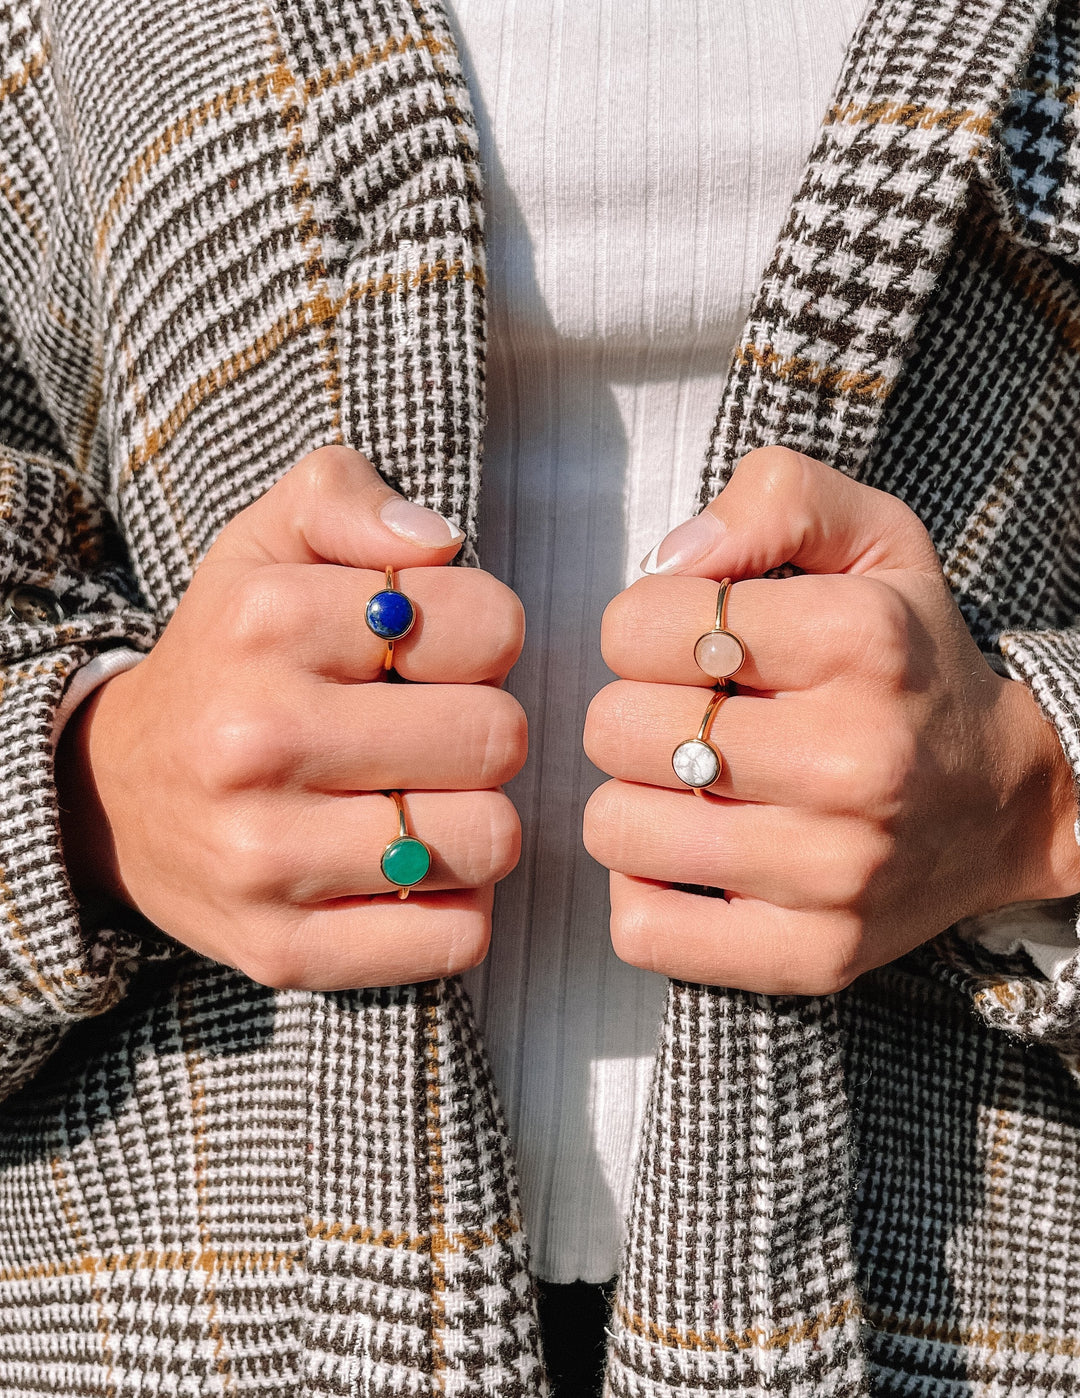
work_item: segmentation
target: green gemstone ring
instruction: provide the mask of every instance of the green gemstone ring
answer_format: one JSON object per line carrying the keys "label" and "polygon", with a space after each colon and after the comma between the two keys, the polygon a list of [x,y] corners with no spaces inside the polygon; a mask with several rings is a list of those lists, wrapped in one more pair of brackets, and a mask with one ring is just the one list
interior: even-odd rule
{"label": "green gemstone ring", "polygon": [[391,791],[386,793],[394,802],[397,809],[399,830],[398,836],[387,844],[381,856],[380,867],[385,879],[397,886],[400,899],[407,898],[412,887],[419,883],[429,872],[431,864],[431,851],[425,843],[409,834],[403,804],[399,793]]}

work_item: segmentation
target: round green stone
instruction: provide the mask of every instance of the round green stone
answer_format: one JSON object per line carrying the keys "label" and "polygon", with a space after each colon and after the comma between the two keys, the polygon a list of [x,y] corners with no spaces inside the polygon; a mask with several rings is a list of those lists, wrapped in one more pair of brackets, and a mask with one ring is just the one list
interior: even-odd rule
{"label": "round green stone", "polygon": [[411,887],[423,879],[430,869],[431,855],[427,846],[421,841],[409,836],[395,838],[385,849],[381,859],[381,868],[384,875],[390,882],[402,887]]}

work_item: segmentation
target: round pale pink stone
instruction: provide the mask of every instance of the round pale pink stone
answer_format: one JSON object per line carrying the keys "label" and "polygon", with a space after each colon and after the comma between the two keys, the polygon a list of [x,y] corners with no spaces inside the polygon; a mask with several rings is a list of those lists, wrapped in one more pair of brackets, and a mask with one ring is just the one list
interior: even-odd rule
{"label": "round pale pink stone", "polygon": [[716,679],[725,679],[736,673],[745,660],[745,651],[742,643],[736,635],[728,631],[719,630],[707,633],[699,638],[695,646],[695,660],[704,673]]}

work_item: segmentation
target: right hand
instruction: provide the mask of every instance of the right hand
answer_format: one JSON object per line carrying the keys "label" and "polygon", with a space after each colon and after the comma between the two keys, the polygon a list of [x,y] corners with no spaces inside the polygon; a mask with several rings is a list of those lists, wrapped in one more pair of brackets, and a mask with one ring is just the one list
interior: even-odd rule
{"label": "right hand", "polygon": [[[447,568],[463,538],[446,520],[397,496],[361,454],[336,446],[314,451],[226,526],[200,565],[157,645],[141,663],[97,690],[68,723],[57,759],[65,850],[74,884],[119,897],[180,942],[269,986],[327,990],[404,983],[454,974],[479,962],[487,951],[493,884],[513,869],[521,846],[517,813],[498,788],[518,772],[526,756],[526,721],[519,704],[499,687],[521,651],[524,611],[512,590],[479,569]],[[385,790],[402,790],[411,832],[433,850],[432,870],[408,900],[401,900],[379,871],[380,853],[397,832],[397,814]],[[418,608],[415,629],[395,647],[395,668],[411,685],[384,682],[385,645],[364,624],[365,602],[385,585],[385,567]]]}

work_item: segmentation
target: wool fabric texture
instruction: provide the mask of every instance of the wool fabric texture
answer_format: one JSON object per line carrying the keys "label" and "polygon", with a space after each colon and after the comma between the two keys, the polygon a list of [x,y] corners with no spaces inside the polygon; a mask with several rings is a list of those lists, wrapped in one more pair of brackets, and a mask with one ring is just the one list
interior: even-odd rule
{"label": "wool fabric texture", "polygon": [[[124,0],[88,5],[0,4],[1,581],[48,588],[68,615],[0,627],[0,1084],[0,1388],[8,1394],[541,1394],[545,1386],[511,1156],[467,1001],[456,982],[332,995],[269,991],[175,947],[133,917],[94,915],[73,901],[61,857],[50,747],[54,714],[72,674],[105,647],[150,647],[217,531],[306,451],[331,439],[364,448],[398,488],[475,529],[483,400],[483,269],[479,180],[468,97],[443,16],[435,4],[356,0],[327,12],[310,1]],[[1071,1394],[1080,1387],[1077,1340],[1080,961],[1068,959],[1052,978],[951,935],[833,997],[783,1000],[675,983],[669,995],[609,1348],[608,1392],[640,1398],[710,1394]],[[1080,771],[1077,484],[1080,323],[1080,20],[1073,0],[872,0],[735,358],[701,488],[708,499],[747,448],[779,440],[904,497],[927,523],[972,633],[1030,686]]]}

